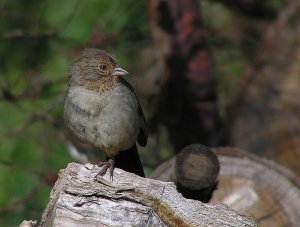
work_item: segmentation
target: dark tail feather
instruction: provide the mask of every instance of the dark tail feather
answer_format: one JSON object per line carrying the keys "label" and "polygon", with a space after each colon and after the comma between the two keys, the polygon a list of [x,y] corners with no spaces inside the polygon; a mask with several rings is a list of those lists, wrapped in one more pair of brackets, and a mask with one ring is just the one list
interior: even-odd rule
{"label": "dark tail feather", "polygon": [[142,177],[145,177],[143,169],[139,156],[137,148],[137,146],[135,145],[127,150],[122,151],[114,158],[115,162],[114,163],[114,167],[120,168],[124,170],[138,175]]}

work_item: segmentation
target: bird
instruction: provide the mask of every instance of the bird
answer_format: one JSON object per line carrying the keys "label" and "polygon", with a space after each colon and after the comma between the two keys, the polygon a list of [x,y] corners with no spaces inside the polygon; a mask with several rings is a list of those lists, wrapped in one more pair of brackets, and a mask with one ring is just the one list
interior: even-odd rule
{"label": "bird", "polygon": [[148,130],[146,120],[134,88],[122,77],[130,73],[121,68],[116,57],[112,54],[103,50],[94,48],[85,48],[81,57],[70,66],[69,73],[69,84],[65,94],[64,105],[64,121],[69,133],[81,142],[93,145],[98,150],[104,152],[107,161],[97,164],[102,168],[97,175],[103,176],[109,168],[111,180],[113,177],[113,171],[115,167],[134,173],[142,177],[145,176],[138,152],[137,147],[137,143],[141,146],[147,146]]}

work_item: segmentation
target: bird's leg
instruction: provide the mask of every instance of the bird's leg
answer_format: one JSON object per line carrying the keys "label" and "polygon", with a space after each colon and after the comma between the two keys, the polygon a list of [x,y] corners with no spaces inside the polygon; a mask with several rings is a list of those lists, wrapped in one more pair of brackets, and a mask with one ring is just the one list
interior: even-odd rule
{"label": "bird's leg", "polygon": [[109,168],[110,172],[110,177],[113,181],[113,177],[114,163],[114,158],[110,158],[109,160],[105,162],[101,162],[97,164],[99,167],[103,167],[95,177],[95,179],[98,175],[102,176],[106,173]]}

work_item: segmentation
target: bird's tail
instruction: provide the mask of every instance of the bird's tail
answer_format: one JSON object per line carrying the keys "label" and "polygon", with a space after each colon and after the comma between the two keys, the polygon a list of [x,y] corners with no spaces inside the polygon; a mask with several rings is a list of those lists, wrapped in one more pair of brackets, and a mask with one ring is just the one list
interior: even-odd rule
{"label": "bird's tail", "polygon": [[120,168],[124,170],[138,175],[142,177],[145,177],[143,169],[138,152],[136,144],[135,143],[132,147],[126,150],[120,152],[114,159],[114,166],[118,168]]}

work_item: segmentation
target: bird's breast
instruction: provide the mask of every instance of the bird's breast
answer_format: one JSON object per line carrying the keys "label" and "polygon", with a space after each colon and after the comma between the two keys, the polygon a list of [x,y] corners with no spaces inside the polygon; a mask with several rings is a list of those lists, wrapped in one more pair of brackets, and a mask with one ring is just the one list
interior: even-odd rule
{"label": "bird's breast", "polygon": [[83,87],[78,87],[70,89],[68,91],[65,102],[65,117],[66,125],[75,136],[84,141],[91,143],[102,150],[106,150],[113,153],[130,148],[136,141],[139,131],[137,107],[138,104],[134,94],[130,90],[125,87],[116,86],[108,91],[100,94],[94,91],[89,90]]}

